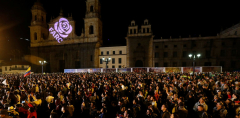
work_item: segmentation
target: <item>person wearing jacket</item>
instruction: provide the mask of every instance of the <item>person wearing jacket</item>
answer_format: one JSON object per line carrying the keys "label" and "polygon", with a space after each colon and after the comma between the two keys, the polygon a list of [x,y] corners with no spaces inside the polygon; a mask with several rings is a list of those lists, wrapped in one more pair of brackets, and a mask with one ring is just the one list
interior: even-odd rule
{"label": "person wearing jacket", "polygon": [[199,105],[202,105],[205,112],[206,111],[208,110],[208,106],[205,102],[205,98],[203,97],[202,97],[198,100],[200,101],[196,103],[193,108],[194,111],[197,111]]}

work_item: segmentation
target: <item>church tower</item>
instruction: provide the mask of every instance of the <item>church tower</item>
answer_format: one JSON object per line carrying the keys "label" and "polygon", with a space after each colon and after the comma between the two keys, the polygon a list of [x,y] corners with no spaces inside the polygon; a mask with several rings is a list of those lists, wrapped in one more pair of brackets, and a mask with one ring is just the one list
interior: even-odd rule
{"label": "church tower", "polygon": [[37,43],[46,39],[48,35],[48,32],[46,20],[46,13],[42,5],[39,1],[39,0],[36,2],[35,2],[31,10],[32,14],[31,26],[29,26],[30,28],[30,36],[31,44],[36,43]]}
{"label": "church tower", "polygon": [[86,3],[86,14],[84,19],[85,27],[84,25],[85,29],[85,37],[89,40],[86,42],[98,42],[102,43],[102,24],[100,12],[101,12],[101,6],[99,0],[87,0]]}
{"label": "church tower", "polygon": [[135,21],[131,21],[131,23],[129,27],[128,26],[128,31],[126,39],[127,47],[127,67],[152,67],[153,65],[153,58],[152,54],[153,46],[153,39],[154,35],[152,34],[151,25],[148,21],[148,19],[145,19],[139,30],[139,26],[135,24]]}

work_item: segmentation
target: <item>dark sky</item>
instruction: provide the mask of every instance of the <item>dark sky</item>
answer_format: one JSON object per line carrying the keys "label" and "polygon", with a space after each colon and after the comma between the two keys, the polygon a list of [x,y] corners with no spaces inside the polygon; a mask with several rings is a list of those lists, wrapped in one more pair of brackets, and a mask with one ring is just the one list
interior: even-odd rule
{"label": "dark sky", "polygon": [[[155,35],[155,39],[161,37],[165,38],[182,36],[187,38],[190,34],[192,37],[200,35],[205,36],[212,36],[217,34],[221,29],[225,29],[235,24],[239,23],[240,19],[239,15],[240,7],[235,3],[218,2],[213,4],[208,2],[197,1],[191,2],[160,2],[160,0],[110,0],[100,0],[102,7],[103,37],[104,45],[125,45],[125,37],[127,33],[127,29],[130,24],[131,20],[135,20],[138,25],[143,24],[143,20],[147,18],[152,25],[153,34]],[[24,39],[29,39],[29,30],[28,26],[30,25],[31,17],[31,13],[30,9],[36,0],[0,0],[0,59],[7,56],[10,50],[17,49],[23,50],[26,54],[30,43]],[[51,16],[57,17],[61,7],[64,11],[66,17],[69,13],[73,13],[73,18],[76,22],[76,34],[80,36],[83,25],[83,19],[85,15],[86,8],[85,0],[40,0],[47,12],[47,22],[49,22]],[[21,41],[20,38],[23,38]]]}

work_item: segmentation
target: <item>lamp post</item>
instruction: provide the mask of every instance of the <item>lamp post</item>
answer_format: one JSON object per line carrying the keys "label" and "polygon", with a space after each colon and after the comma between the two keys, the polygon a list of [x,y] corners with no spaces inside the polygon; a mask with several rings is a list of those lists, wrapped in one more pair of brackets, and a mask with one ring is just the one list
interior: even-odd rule
{"label": "lamp post", "polygon": [[110,63],[111,58],[109,57],[108,59],[107,57],[105,61],[105,58],[104,57],[102,58],[103,62],[106,62],[106,73],[107,71],[107,65],[109,61]]}
{"label": "lamp post", "polygon": [[42,74],[43,72],[43,64],[48,63],[45,61],[39,61],[39,62],[42,66]]}
{"label": "lamp post", "polygon": [[[201,55],[200,54],[197,54],[197,55],[194,54],[192,55],[192,54],[189,54],[190,60],[192,58],[193,59],[193,76],[195,71],[195,58],[196,58],[196,56],[199,58]],[[193,57],[193,58],[192,57]]]}

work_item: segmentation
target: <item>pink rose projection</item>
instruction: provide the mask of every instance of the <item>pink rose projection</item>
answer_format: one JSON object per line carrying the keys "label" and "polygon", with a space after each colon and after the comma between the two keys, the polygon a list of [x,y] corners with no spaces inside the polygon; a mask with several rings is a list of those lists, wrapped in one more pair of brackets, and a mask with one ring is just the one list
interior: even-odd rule
{"label": "pink rose projection", "polygon": [[51,27],[49,30],[50,32],[50,34],[52,34],[54,38],[59,42],[57,43],[60,43],[64,40],[62,39],[68,37],[68,36],[72,31],[72,27],[69,22],[66,18],[61,18],[60,18],[58,23],[57,21],[54,25],[54,28]]}

